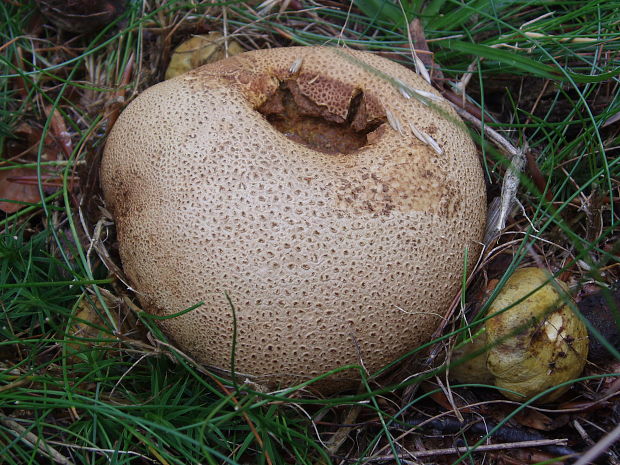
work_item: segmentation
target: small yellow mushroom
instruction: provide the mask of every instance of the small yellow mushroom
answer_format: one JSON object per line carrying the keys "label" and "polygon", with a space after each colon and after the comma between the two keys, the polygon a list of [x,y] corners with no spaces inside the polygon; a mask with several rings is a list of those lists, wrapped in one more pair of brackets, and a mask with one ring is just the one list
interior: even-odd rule
{"label": "small yellow mushroom", "polygon": [[[489,315],[497,314],[485,322],[484,332],[471,343],[463,347],[455,356],[466,356],[487,345],[491,346],[486,353],[452,369],[452,378],[462,382],[493,382],[508,399],[523,401],[529,399],[552,387],[556,386],[579,376],[585,364],[588,350],[587,328],[566,302],[568,294],[558,292],[558,288],[566,289],[566,285],[560,281],[556,281],[558,287],[549,281],[549,274],[539,268],[524,268],[515,271],[489,308]],[[570,387],[564,386],[537,400],[542,403],[555,400]]]}

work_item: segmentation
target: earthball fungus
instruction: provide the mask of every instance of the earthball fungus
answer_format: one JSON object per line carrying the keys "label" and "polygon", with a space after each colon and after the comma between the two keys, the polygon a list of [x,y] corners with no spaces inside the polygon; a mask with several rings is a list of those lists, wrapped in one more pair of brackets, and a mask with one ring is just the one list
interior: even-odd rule
{"label": "earthball fungus", "polygon": [[[370,374],[426,341],[437,328],[460,286],[467,251],[471,262],[478,256],[485,223],[485,186],[475,146],[449,104],[421,78],[404,67],[373,54],[328,47],[294,47],[249,52],[216,62],[148,88],[125,109],[109,135],[102,162],[101,181],[107,207],[114,214],[123,268],[145,311],[167,317],[201,303],[196,309],[160,322],[162,329],[183,349],[205,365],[230,370],[233,347],[236,373],[240,382],[248,378],[271,388],[289,386],[345,365],[359,365]],[[356,386],[360,371],[349,368],[312,385],[326,393]]]}
{"label": "earthball fungus", "polygon": [[[465,345],[453,354],[454,358],[465,357],[488,346],[488,351],[451,369],[451,375],[456,380],[462,382],[493,384],[503,389],[502,394],[509,399],[523,401],[530,399],[548,389],[562,384],[579,376],[585,366],[588,350],[588,333],[585,325],[567,304],[570,297],[566,292],[567,287],[561,280],[554,281],[549,273],[539,268],[527,267],[515,271],[490,305],[488,313],[493,316],[484,323],[484,331],[469,344]],[[537,402],[550,402],[560,397],[571,385],[565,385],[538,399]]]}
{"label": "earthball fungus", "polygon": [[165,73],[165,79],[170,79],[200,66],[223,59],[226,55],[233,56],[243,52],[243,48],[236,42],[231,40],[226,44],[222,35],[216,31],[212,31],[207,35],[196,35],[185,41],[175,48]]}

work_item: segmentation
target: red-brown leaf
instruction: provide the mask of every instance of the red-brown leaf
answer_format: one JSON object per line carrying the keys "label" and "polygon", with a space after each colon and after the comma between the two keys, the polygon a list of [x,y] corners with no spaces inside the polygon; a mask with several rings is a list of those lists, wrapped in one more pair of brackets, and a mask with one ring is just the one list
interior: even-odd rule
{"label": "red-brown leaf", "polygon": [[36,175],[36,170],[28,168],[16,168],[16,169],[0,171],[0,210],[10,214],[16,212],[28,205],[6,201],[7,200],[35,203],[40,202],[40,197],[37,185],[30,185],[11,181],[8,179],[18,176],[27,176]]}

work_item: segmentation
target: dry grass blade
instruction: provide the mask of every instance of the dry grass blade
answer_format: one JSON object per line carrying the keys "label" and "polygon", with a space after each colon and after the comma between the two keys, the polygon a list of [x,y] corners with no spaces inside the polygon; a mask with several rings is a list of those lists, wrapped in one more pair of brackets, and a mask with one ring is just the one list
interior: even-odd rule
{"label": "dry grass blade", "polygon": [[421,89],[413,88],[402,82],[401,80],[395,78],[390,80],[394,86],[404,98],[409,99],[416,96],[421,103],[427,105],[431,102],[439,102],[443,101],[443,98],[438,96],[431,92],[427,91]]}
{"label": "dry grass blade", "polygon": [[438,155],[442,155],[444,152],[436,141],[429,135],[420,129],[416,127],[413,123],[409,122],[409,126],[413,134],[417,138],[422,142],[430,146]]}
{"label": "dry grass blade", "polygon": [[403,129],[402,124],[399,118],[395,116],[393,112],[389,109],[386,108],[385,111],[388,122],[394,131],[396,131],[402,134],[403,133]]}
{"label": "dry grass blade", "polygon": [[299,57],[301,58],[298,58],[294,61],[289,69],[289,72],[292,74],[297,74],[301,69],[303,62],[303,58]]}

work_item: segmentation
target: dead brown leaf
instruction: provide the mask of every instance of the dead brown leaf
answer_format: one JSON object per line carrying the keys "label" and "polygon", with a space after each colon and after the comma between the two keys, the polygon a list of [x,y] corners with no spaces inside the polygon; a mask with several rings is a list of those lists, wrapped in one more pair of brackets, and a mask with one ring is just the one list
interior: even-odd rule
{"label": "dead brown leaf", "polygon": [[59,111],[53,110],[51,106],[45,106],[45,111],[49,118],[51,117],[51,122],[50,126],[51,130],[51,138],[49,133],[46,139],[46,146],[51,146],[53,145],[61,148],[67,158],[70,158],[72,150],[72,144],[70,135],[68,131],[64,120]]}
{"label": "dead brown leaf", "polygon": [[[498,464],[515,465],[520,465],[533,464],[552,460],[554,457],[550,454],[534,450],[526,449],[516,449],[506,453],[497,454]],[[564,461],[552,461],[556,465],[561,465],[567,462]]]}
{"label": "dead brown leaf", "polygon": [[541,431],[552,431],[566,424],[569,419],[567,415],[563,415],[554,419],[536,410],[529,409],[525,411],[521,411],[514,416],[515,421],[524,426]]}
{"label": "dead brown leaf", "polygon": [[13,181],[10,178],[17,176],[25,176],[36,175],[36,170],[29,168],[16,168],[11,170],[6,170],[0,171],[0,210],[9,214],[14,213],[27,206],[26,204],[17,202],[35,203],[40,202],[39,190],[37,185],[26,184]]}
{"label": "dead brown leaf", "polygon": [[[37,170],[33,168],[24,168],[17,166],[12,169],[5,169],[0,171],[0,210],[10,214],[14,213],[27,206],[28,203],[37,203],[41,200],[38,187]],[[36,162],[38,157],[38,151],[43,132],[39,125],[22,122],[14,131],[15,139],[6,140],[4,150],[4,159],[0,161],[0,166],[6,166],[6,161],[30,163]],[[45,111],[50,119],[50,129],[46,135],[40,160],[47,161],[53,161],[70,157],[72,150],[71,138],[60,112],[52,110],[51,106],[46,106]],[[43,176],[42,182],[47,192],[51,186],[51,191],[60,186],[60,181],[56,180],[54,173],[48,173]]]}

